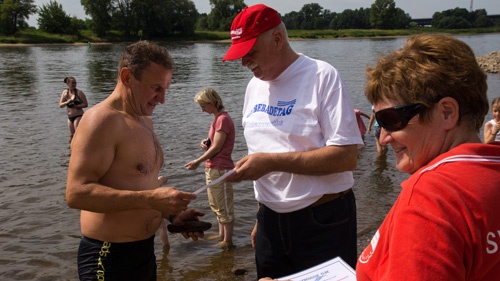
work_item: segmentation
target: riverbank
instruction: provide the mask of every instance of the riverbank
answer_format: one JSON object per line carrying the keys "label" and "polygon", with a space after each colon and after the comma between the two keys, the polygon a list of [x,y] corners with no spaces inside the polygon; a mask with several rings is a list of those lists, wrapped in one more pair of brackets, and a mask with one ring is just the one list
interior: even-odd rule
{"label": "riverbank", "polygon": [[[287,30],[290,40],[338,39],[367,38],[389,38],[402,37],[426,33],[441,33],[453,35],[466,35],[481,34],[500,33],[500,26],[495,27],[466,29],[446,29],[424,28],[417,28],[394,30],[365,29],[317,30]],[[34,44],[40,45],[45,44],[55,45],[59,44],[84,45],[90,42],[92,45],[131,42],[142,39],[139,38],[124,37],[111,32],[109,36],[102,38],[97,37],[88,30],[81,30],[79,36],[71,35],[53,34],[34,29],[26,29],[20,31],[14,36],[0,36],[0,46],[24,46]],[[152,41],[201,42],[230,42],[230,34],[226,31],[196,31],[191,35],[175,34],[162,38],[155,38],[147,39]]]}

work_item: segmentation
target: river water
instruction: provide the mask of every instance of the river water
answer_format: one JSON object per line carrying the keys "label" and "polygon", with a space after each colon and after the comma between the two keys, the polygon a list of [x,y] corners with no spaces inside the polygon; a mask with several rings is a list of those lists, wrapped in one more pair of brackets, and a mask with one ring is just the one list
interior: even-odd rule
{"label": "river water", "polygon": [[[69,132],[67,128],[65,110],[58,107],[59,96],[65,88],[64,76],[76,76],[79,89],[83,90],[92,106],[101,101],[113,90],[116,80],[116,65],[124,44],[86,46],[0,46],[0,280],[77,280],[76,255],[80,235],[79,226],[79,211],[68,208],[65,202],[65,185],[69,154]],[[161,172],[170,178],[169,184],[186,191],[193,191],[204,184],[204,175],[202,167],[195,171],[186,171],[182,166],[202,153],[197,147],[200,139],[206,136],[212,116],[202,112],[197,104],[193,102],[193,96],[204,87],[213,87],[221,94],[226,109],[233,118],[237,129],[236,143],[232,158],[236,161],[246,154],[246,148],[242,134],[241,113],[244,90],[252,74],[237,62],[220,62],[229,45],[224,43],[165,43],[177,65],[165,104],[157,107],[152,118],[165,153],[165,165]],[[204,240],[193,242],[178,235],[170,235],[171,250],[164,250],[158,238],[155,249],[158,263],[158,280],[256,280],[250,233],[255,220],[256,205],[251,182],[235,183],[235,251],[224,252],[214,247],[215,241]],[[378,158],[373,136],[367,135],[359,156],[358,166],[354,173],[356,183],[354,189],[357,198],[359,251],[366,245],[398,195],[400,182],[408,176],[395,170],[392,150],[386,157]],[[327,61],[338,69],[350,91],[354,106],[369,115],[371,107],[363,95],[365,65],[374,63],[380,54],[400,48],[406,38],[388,38],[384,39],[364,39],[293,41],[292,46],[298,52]],[[478,57],[500,49],[500,33],[487,35],[457,36],[472,47]],[[200,208],[207,213],[204,219],[216,225],[215,217],[209,208],[205,192],[189,206]],[[500,95],[500,74],[488,74],[489,100]],[[237,269],[246,269],[246,275],[236,276],[231,272]],[[216,226],[205,235],[216,234]]]}

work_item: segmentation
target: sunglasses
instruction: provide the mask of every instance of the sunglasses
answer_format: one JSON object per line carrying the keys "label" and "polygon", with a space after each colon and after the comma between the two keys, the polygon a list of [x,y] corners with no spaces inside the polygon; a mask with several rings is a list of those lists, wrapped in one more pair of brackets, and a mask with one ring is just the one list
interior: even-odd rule
{"label": "sunglasses", "polygon": [[400,106],[389,108],[384,109],[379,111],[375,113],[376,120],[380,127],[384,128],[385,130],[393,132],[403,129],[414,116],[422,111],[425,107],[420,104],[409,104],[411,105]]}

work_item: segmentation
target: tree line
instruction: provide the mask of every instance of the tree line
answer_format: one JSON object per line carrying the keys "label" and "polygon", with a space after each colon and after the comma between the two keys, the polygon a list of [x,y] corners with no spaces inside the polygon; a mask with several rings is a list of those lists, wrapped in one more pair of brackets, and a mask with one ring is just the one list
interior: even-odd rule
{"label": "tree line", "polygon": [[[0,0],[0,33],[4,35],[15,35],[18,30],[28,28],[27,19],[34,14],[38,14],[38,20],[39,29],[49,33],[78,35],[80,30],[89,29],[102,39],[112,31],[126,37],[145,38],[163,38],[180,34],[185,35],[191,35],[197,30],[222,31],[228,31],[234,18],[246,5],[243,0],[209,0],[211,9],[210,13],[199,13],[191,0],[79,0],[85,12],[89,19],[84,20],[69,16],[56,0],[52,0],[48,3],[38,7],[34,4],[34,0]],[[375,0],[370,8],[348,9],[340,13],[332,12],[316,3],[307,4],[302,7],[300,11],[294,11],[284,14],[282,18],[288,29],[305,30],[338,29],[403,29],[416,27],[416,23],[412,21],[410,15],[396,5],[395,0]],[[463,8],[457,8],[434,13],[432,20],[432,26],[436,28],[450,29],[479,28],[500,25],[499,21],[495,22],[488,18],[486,10],[469,11]]]}

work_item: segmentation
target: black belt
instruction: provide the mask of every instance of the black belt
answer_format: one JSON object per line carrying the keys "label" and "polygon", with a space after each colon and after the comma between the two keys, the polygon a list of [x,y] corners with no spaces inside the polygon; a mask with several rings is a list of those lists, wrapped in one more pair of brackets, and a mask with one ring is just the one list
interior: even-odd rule
{"label": "black belt", "polygon": [[350,188],[342,192],[337,193],[325,194],[315,202],[309,206],[312,207],[318,206],[320,205],[337,199],[345,195],[351,191],[352,189]]}

